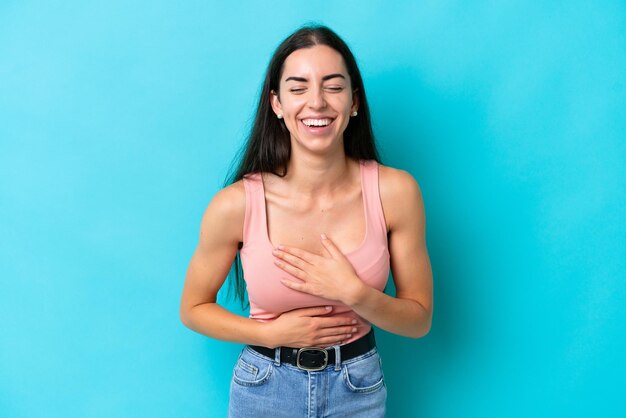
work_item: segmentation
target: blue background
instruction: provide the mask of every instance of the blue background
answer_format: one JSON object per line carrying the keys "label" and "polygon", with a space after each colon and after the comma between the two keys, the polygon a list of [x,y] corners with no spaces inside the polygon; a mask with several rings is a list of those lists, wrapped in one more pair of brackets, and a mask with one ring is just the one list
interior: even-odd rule
{"label": "blue background", "polygon": [[241,346],[208,339],[183,327],[177,313],[186,267],[196,244],[202,212],[221,184],[248,130],[265,68],[275,47],[289,33],[308,20],[326,23],[348,41],[361,65],[384,163],[410,171],[421,185],[427,212],[427,235],[435,279],[435,317],[431,334],[416,341],[382,332],[378,333],[389,392],[390,417],[544,417],[625,417],[626,355],[626,7],[623,1],[524,2],[459,1],[385,2],[245,2],[229,7],[226,2],[184,1],[45,2],[5,0],[0,5],[0,411],[2,417],[225,417],[231,370]]}

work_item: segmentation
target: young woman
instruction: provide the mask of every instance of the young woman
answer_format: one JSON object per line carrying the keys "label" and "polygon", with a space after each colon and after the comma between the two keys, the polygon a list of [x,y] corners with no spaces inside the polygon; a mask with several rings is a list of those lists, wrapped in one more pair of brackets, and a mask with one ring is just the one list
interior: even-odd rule
{"label": "young woman", "polygon": [[[432,314],[432,274],[425,241],[425,216],[419,187],[409,173],[381,165],[373,137],[364,87],[355,59],[346,44],[329,28],[313,25],[296,31],[280,44],[269,64],[253,128],[233,183],[218,192],[208,206],[202,220],[199,243],[189,265],[181,301],[181,319],[186,326],[212,338],[246,344],[234,369],[230,392],[229,417],[305,417],[330,416],[379,417],[385,414],[386,389],[371,324],[392,333],[415,338],[423,336],[430,330]],[[233,314],[216,303],[216,297],[236,257],[240,256],[250,304],[250,318]],[[393,297],[383,293],[391,269],[397,296]]]}

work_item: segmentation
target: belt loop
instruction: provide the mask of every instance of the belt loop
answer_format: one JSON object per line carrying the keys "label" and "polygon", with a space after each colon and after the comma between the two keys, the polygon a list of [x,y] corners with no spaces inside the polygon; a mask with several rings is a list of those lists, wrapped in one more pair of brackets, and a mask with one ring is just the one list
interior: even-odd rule
{"label": "belt loop", "polygon": [[276,366],[280,366],[281,364],[280,357],[281,359],[281,348],[280,346],[275,349],[275,357],[274,361]]}
{"label": "belt loop", "polygon": [[340,371],[341,367],[341,352],[340,347],[341,346],[337,345],[333,347],[335,351],[335,371]]}

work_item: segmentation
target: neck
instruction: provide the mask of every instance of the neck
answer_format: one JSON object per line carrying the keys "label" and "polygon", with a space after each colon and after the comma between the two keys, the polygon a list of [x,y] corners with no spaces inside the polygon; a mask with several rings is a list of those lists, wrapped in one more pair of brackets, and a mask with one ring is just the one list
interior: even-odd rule
{"label": "neck", "polygon": [[294,189],[303,194],[315,194],[319,195],[332,194],[334,190],[344,185],[350,178],[349,174],[350,170],[350,161],[343,152],[327,155],[304,155],[296,153],[292,154],[291,158],[288,164],[288,172],[284,179],[294,187]]}

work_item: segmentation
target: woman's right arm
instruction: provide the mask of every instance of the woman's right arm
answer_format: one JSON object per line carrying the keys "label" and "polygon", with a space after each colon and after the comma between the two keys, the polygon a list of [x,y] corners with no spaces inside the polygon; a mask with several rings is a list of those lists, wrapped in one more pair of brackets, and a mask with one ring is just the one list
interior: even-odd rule
{"label": "woman's right arm", "polygon": [[180,305],[180,317],[183,323],[192,330],[215,339],[246,344],[274,347],[281,345],[295,347],[330,345],[341,342],[349,336],[353,327],[351,318],[327,318],[319,316],[330,312],[323,307],[305,308],[285,313],[272,322],[263,323],[231,313],[216,303],[218,291],[224,283],[229,272],[240,243],[243,239],[243,226],[245,214],[245,193],[243,182],[239,181],[218,192],[207,207],[201,222],[199,242],[188,267]]}
{"label": "woman's right arm", "polygon": [[180,316],[183,323],[192,330],[216,339],[249,344],[264,345],[263,336],[258,322],[232,313],[223,308],[216,303],[217,295],[227,276],[236,254],[239,242],[242,241],[245,210],[245,193],[242,182],[238,182],[218,192],[207,207],[201,222],[199,242],[188,267],[180,305]]}

